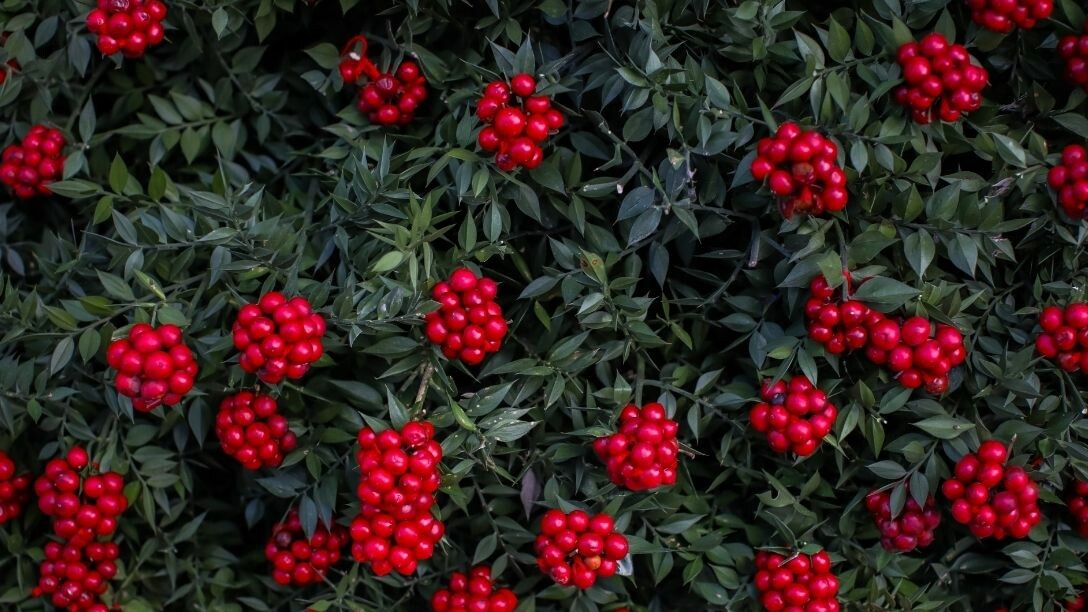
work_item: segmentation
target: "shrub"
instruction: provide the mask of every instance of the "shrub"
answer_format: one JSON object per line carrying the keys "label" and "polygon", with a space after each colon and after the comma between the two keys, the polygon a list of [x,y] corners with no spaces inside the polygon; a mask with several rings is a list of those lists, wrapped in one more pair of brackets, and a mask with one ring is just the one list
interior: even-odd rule
{"label": "shrub", "polygon": [[[1072,177],[1088,166],[1062,149],[1088,140],[1086,90],[1066,80],[1088,74],[1077,47],[1085,12],[1072,0],[1059,0],[1050,19],[1006,35],[982,29],[984,3],[949,0],[764,1],[394,2],[256,0],[168,4],[165,39],[138,57],[102,57],[85,22],[90,5],[50,0],[9,0],[1,6],[0,144],[18,143],[39,123],[63,132],[66,161],[50,196],[0,202],[0,448],[35,478],[74,447],[87,448],[83,504],[96,474],[120,473],[129,506],[118,520],[119,570],[106,599],[128,610],[419,609],[457,573],[488,564],[495,588],[512,587],[523,609],[757,609],[768,583],[755,584],[756,571],[785,558],[820,559],[821,589],[852,610],[1056,609],[1088,583],[1087,546],[1065,504],[1076,480],[1088,478],[1087,429],[1079,357],[1041,358],[1034,349],[1041,309],[1085,301],[1085,224],[1063,212],[1084,209]],[[357,433],[402,428],[413,419],[432,422],[442,457],[436,512],[446,526],[432,558],[381,578],[345,550],[322,584],[302,588],[277,585],[264,549],[276,524],[289,524],[281,548],[348,527],[360,512]],[[851,297],[887,322],[915,316],[962,332],[967,358],[941,382],[915,371],[884,366],[889,355],[809,338],[809,282],[822,275],[832,303]],[[978,539],[954,519],[941,488],[959,461],[990,438],[1007,443],[1018,492],[1026,490],[1020,466],[1037,485],[1041,520],[1025,539]],[[300,378],[243,372],[233,327],[242,307],[273,291],[306,298],[328,325],[319,358]],[[193,390],[146,413],[118,393],[106,348],[138,323],[178,326],[199,367]],[[559,586],[538,569],[534,542],[547,509],[610,514],[632,553],[588,590]],[[524,156],[529,166],[504,172],[478,144],[476,105],[487,83],[531,73],[566,123]],[[447,359],[425,320],[443,298],[431,289],[461,265],[496,280],[506,339],[478,365]],[[592,443],[618,429],[622,408],[656,403],[679,425],[676,485],[637,493],[615,485]],[[990,77],[980,106],[960,115],[901,87],[899,48],[934,31],[965,46]],[[807,380],[826,393],[835,425],[808,457],[776,452],[748,422],[765,380]],[[790,200],[783,217],[770,190],[751,176],[760,141],[792,122],[821,136],[821,160],[845,171],[849,196],[811,217],[810,168],[787,167],[775,181]],[[237,392],[272,394],[267,423],[286,417],[292,434],[280,467],[250,470],[223,452],[215,431],[220,402]],[[60,521],[31,508],[0,527],[7,554],[0,558],[0,604],[21,609],[48,605],[33,592]],[[373,125],[339,70],[341,45],[362,33],[378,75],[412,58],[425,76],[426,93]],[[903,554],[886,551],[865,499],[874,489],[873,513],[891,517],[913,500],[911,517],[883,521],[897,529],[919,517],[931,494],[943,517],[930,545]],[[925,124],[911,120],[911,95],[930,104]],[[760,177],[776,168],[761,157]]]}

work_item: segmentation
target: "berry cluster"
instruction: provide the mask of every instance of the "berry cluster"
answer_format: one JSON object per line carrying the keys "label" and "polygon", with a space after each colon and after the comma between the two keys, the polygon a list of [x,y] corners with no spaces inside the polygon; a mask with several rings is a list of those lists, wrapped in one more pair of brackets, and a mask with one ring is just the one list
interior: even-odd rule
{"label": "berry cluster", "polygon": [[102,54],[111,55],[120,52],[127,58],[138,58],[143,56],[147,48],[161,43],[165,33],[162,23],[167,13],[166,5],[159,0],[98,0],[97,7],[87,15],[86,23],[89,31],[98,36],[97,45]]}
{"label": "berry cluster", "polygon": [[272,577],[277,584],[288,585],[305,586],[322,581],[329,568],[339,562],[342,548],[347,540],[346,529],[336,524],[331,531],[320,524],[310,538],[306,539],[297,510],[292,509],[284,522],[276,524],[265,547],[265,556],[273,565]]}
{"label": "berry cluster", "polygon": [[838,600],[839,580],[831,571],[831,558],[825,550],[811,555],[798,553],[788,558],[778,554],[758,551],[755,557],[756,573],[754,579],[755,588],[759,591],[761,604],[768,612],[803,610],[807,612],[836,612],[841,608]]}
{"label": "berry cluster", "polygon": [[870,337],[870,330],[865,326],[873,312],[865,303],[853,300],[843,301],[835,296],[836,290],[830,286],[822,275],[817,275],[810,283],[810,296],[805,306],[805,316],[809,320],[808,334],[811,339],[823,345],[826,352],[833,355],[839,355],[851,350],[857,350],[866,346]]}
{"label": "berry cluster", "polygon": [[365,84],[360,88],[357,106],[360,111],[367,114],[370,122],[385,125],[406,125],[414,119],[414,113],[427,97],[427,82],[418,64],[409,60],[403,61],[394,72],[382,73],[366,56],[368,44],[364,36],[357,36],[348,41],[341,53],[340,74],[345,84],[357,84],[365,79]]}
{"label": "berry cluster", "polygon": [[872,515],[881,534],[881,542],[884,548],[890,551],[908,552],[915,549],[929,546],[934,540],[934,531],[940,523],[941,517],[935,505],[934,496],[928,496],[924,508],[908,494],[905,506],[897,516],[893,516],[891,505],[891,494],[889,490],[871,492],[866,498],[866,506]]}
{"label": "berry cluster", "polygon": [[567,514],[557,509],[550,509],[542,518],[540,535],[536,538],[535,545],[538,567],[559,585],[573,585],[580,589],[589,589],[599,577],[612,577],[616,572],[618,562],[627,556],[629,549],[628,538],[616,532],[613,518],[606,514],[591,515],[579,509]]}
{"label": "berry cluster", "polygon": [[1078,612],[1088,610],[1088,595],[1081,593],[1074,598],[1063,603],[1061,609],[1064,612]]}
{"label": "berry cluster", "polygon": [[289,430],[287,419],[278,412],[276,400],[271,396],[244,391],[226,397],[221,401],[216,421],[216,433],[224,452],[234,458],[248,470],[257,470],[263,467],[272,468],[277,467],[283,462],[285,455],[297,447],[297,436]]}
{"label": "berry cluster", "polygon": [[269,384],[277,384],[285,378],[300,379],[307,373],[311,365],[322,356],[324,349],[322,342],[326,329],[325,319],[321,314],[314,312],[309,301],[302,297],[294,297],[289,300],[281,293],[273,291],[262,295],[256,304],[247,304],[242,307],[233,326],[233,345],[242,352],[240,363],[243,370],[249,373],[256,373],[259,379]]}
{"label": "berry cluster", "polygon": [[20,143],[9,145],[0,156],[0,179],[19,199],[29,199],[39,195],[48,195],[52,193],[47,185],[62,175],[65,159],[62,153],[66,142],[64,136],[59,130],[49,128],[43,125],[34,125]]}
{"label": "berry cluster", "polygon": [[432,291],[432,296],[440,305],[440,309],[426,315],[426,334],[430,342],[441,346],[443,354],[450,359],[459,359],[469,365],[476,365],[482,362],[486,355],[499,351],[509,328],[500,307],[496,300],[498,285],[492,278],[478,277],[468,268],[459,268],[452,273],[448,281],[436,283]]}
{"label": "berry cluster", "polygon": [[1084,146],[1077,144],[1070,144],[1063,149],[1060,162],[1049,170],[1048,177],[1048,183],[1058,196],[1058,202],[1068,217],[1074,220],[1080,220],[1088,218],[1088,151]]}
{"label": "berry cluster", "polygon": [[1061,38],[1057,48],[1060,56],[1065,62],[1065,69],[1066,79],[1088,91],[1088,20],[1084,25],[1084,32],[1080,35],[1066,35]]}
{"label": "berry cluster", "polygon": [[835,212],[841,211],[846,207],[849,196],[846,188],[847,180],[845,172],[838,164],[838,145],[816,131],[804,130],[795,123],[788,122],[779,126],[774,136],[761,139],[757,146],[757,155],[751,164],[751,174],[756,181],[766,181],[771,192],[778,197],[780,211],[784,217],[789,218],[794,214],[820,215],[826,211]]}
{"label": "berry cluster", "polygon": [[426,79],[417,64],[411,61],[403,61],[394,73],[383,73],[374,78],[360,90],[357,106],[360,111],[367,114],[370,121],[384,125],[405,125],[413,121],[415,111],[427,96]]}
{"label": "berry cluster", "polygon": [[433,612],[512,612],[517,606],[518,600],[515,594],[508,588],[495,589],[489,567],[481,565],[472,568],[467,576],[460,572],[454,572],[451,577],[448,589],[440,589],[431,597],[431,605]]}
{"label": "berry cluster", "polygon": [[108,347],[107,360],[110,367],[118,372],[115,382],[118,393],[132,399],[133,407],[139,412],[149,412],[162,404],[169,406],[177,405],[183,396],[193,388],[198,369],[192,350],[183,341],[182,331],[177,325],[167,324],[155,328],[142,322],[132,326],[127,337],[114,340]]}
{"label": "berry cluster", "polygon": [[34,486],[41,512],[53,520],[53,532],[62,540],[45,545],[45,559],[41,564],[39,581],[33,592],[35,597],[49,595],[53,606],[74,611],[107,612],[101,599],[108,589],[108,583],[117,573],[118,545],[110,540],[117,529],[117,518],[127,507],[123,479],[118,473],[108,472],[82,478],[80,473],[88,467],[88,453],[80,447],[73,447],[63,459],[54,459],[47,463],[44,474],[35,481]]}
{"label": "berry cluster", "polygon": [[379,433],[368,427],[359,431],[358,438],[360,449],[357,454],[361,477],[357,490],[358,496],[362,503],[361,511],[351,524],[352,556],[357,562],[368,562],[376,575],[383,576],[394,570],[403,575],[413,574],[419,562],[430,558],[445,529],[443,523],[431,514],[436,502],[434,495],[441,483],[438,467],[442,457],[442,448],[434,438],[434,426],[428,422],[409,422],[400,431],[386,430]]}
{"label": "berry cluster", "polygon": [[[881,334],[871,331],[871,344],[866,352],[868,358],[879,365],[885,365],[896,374],[901,385],[912,389],[924,385],[927,392],[937,395],[943,394],[949,387],[948,375],[952,368],[962,364],[966,357],[962,333],[949,325],[939,324],[934,327],[928,319],[916,316],[907,319],[895,327],[884,325],[879,328],[875,325],[869,330],[878,329],[885,333]],[[893,343],[892,339],[898,334],[898,341]]]}
{"label": "berry cluster", "polygon": [[917,316],[898,322],[856,300],[840,301],[833,297],[835,292],[821,275],[811,281],[811,296],[805,306],[805,313],[809,321],[809,337],[823,344],[828,353],[837,354],[865,347],[865,355],[873,363],[884,366],[894,373],[902,386],[913,389],[924,385],[927,392],[939,395],[948,390],[948,375],[952,368],[961,364],[967,358],[962,333],[951,326],[943,324],[932,325],[928,319]]}
{"label": "berry cluster", "polygon": [[[553,106],[550,96],[536,95],[537,83],[535,78],[527,74],[517,74],[508,83],[504,81],[493,81],[486,86],[483,97],[477,102],[476,114],[486,125],[478,135],[478,144],[483,151],[495,153],[496,164],[501,170],[510,171],[520,166],[529,169],[537,168],[543,161],[542,143],[565,124],[565,116]],[[512,96],[520,97],[520,102],[513,100]]]}
{"label": "berry cluster", "polygon": [[594,442],[594,449],[599,458],[606,464],[609,477],[612,482],[633,491],[642,491],[675,484],[679,446],[677,439],[678,423],[667,418],[665,407],[658,403],[648,403],[640,409],[634,405],[627,405],[621,413],[619,432],[597,438]]}
{"label": "berry cluster", "polygon": [[1041,311],[1039,323],[1042,330],[1035,340],[1036,351],[1046,358],[1056,360],[1059,366],[1067,372],[1088,371],[1088,303],[1076,302],[1068,304],[1064,309],[1057,306],[1048,306]]}
{"label": "berry cluster", "polygon": [[1001,33],[1008,33],[1017,27],[1025,29],[1033,28],[1039,21],[1049,18],[1053,10],[1053,0],[966,0],[967,6],[971,9],[973,21],[984,28]]}
{"label": "berry cluster", "polygon": [[31,479],[28,474],[18,474],[16,464],[6,453],[0,450],[0,525],[16,519],[22,514],[24,507],[30,498],[30,487]]}
{"label": "berry cluster", "polygon": [[1069,510],[1074,522],[1074,530],[1082,537],[1088,537],[1088,482],[1079,480],[1075,480],[1069,490],[1067,500]]}
{"label": "berry cluster", "polygon": [[981,107],[982,101],[981,93],[988,81],[988,74],[985,69],[972,63],[972,59],[963,45],[950,43],[941,33],[930,33],[919,41],[905,43],[898,49],[898,60],[906,83],[895,90],[894,97],[899,104],[910,109],[914,122],[921,124],[931,123],[934,118],[934,105],[939,101],[937,116],[941,121],[956,122],[964,112],[972,112]]}
{"label": "berry cluster", "polygon": [[1005,467],[1009,451],[1003,442],[989,440],[982,443],[977,452],[965,455],[954,467],[954,477],[944,482],[942,488],[944,495],[953,502],[951,509],[952,516],[958,522],[969,526],[972,533],[979,538],[991,537],[1000,540],[1006,537],[1023,538],[1041,521],[1041,514],[1037,505],[1038,487],[1030,478],[1023,468],[1018,466]]}
{"label": "berry cluster", "polygon": [[799,375],[788,381],[780,380],[776,382],[764,381],[761,390],[761,400],[750,412],[750,421],[753,428],[760,433],[765,433],[772,450],[779,453],[793,452],[803,457],[813,454],[822,438],[828,435],[837,418],[837,407],[829,401],[825,392],[813,385],[807,377]]}

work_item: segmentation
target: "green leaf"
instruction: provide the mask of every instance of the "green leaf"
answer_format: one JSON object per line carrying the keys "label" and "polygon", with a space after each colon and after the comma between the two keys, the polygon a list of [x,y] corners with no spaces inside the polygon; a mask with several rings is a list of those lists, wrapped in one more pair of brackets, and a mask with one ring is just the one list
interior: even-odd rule
{"label": "green leaf", "polygon": [[66,366],[70,361],[74,353],[75,345],[71,337],[69,336],[60,340],[55,346],[51,356],[49,369],[51,374],[55,374]]}

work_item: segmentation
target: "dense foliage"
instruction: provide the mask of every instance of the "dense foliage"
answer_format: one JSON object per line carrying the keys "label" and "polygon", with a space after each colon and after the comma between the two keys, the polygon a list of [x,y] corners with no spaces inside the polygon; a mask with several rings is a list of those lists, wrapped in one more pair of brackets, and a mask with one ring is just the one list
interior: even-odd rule
{"label": "dense foliage", "polygon": [[[757,550],[830,552],[845,610],[1055,609],[1088,583],[1088,540],[1079,536],[1064,501],[1075,479],[1088,479],[1084,378],[1034,353],[1039,310],[1085,298],[1085,224],[1062,215],[1046,178],[1065,145],[1088,139],[1088,94],[1066,80],[1058,40],[1080,32],[1086,15],[1074,0],[1058,0],[1052,19],[1005,36],[979,28],[962,0],[736,0],[332,1],[169,2],[165,39],[140,58],[101,58],[85,22],[90,5],[56,0],[6,0],[1,3],[0,145],[17,142],[38,122],[63,130],[68,145],[64,176],[47,199],[0,201],[0,447],[35,475],[51,459],[80,444],[102,468],[123,474],[130,507],[119,521],[120,567],[111,598],[127,610],[420,609],[454,572],[489,563],[496,583],[516,591],[521,609],[756,609],[752,577]],[[364,426],[383,429],[420,417],[433,422],[444,454],[438,500],[446,536],[412,577],[380,577],[345,556],[321,585],[299,589],[277,586],[263,550],[272,528],[296,508],[304,532],[357,515],[355,435]],[[941,397],[905,387],[860,355],[834,357],[807,336],[804,307],[811,278],[821,273],[838,288],[847,269],[864,279],[858,298],[890,316],[922,315],[963,331],[968,354]],[[1010,460],[1038,483],[1043,519],[1023,541],[981,541],[952,519],[939,487],[958,460],[991,436],[1013,444]],[[305,296],[328,322],[324,354],[304,378],[266,387],[241,369],[231,330],[239,309],[269,290]],[[783,219],[769,191],[751,179],[756,144],[789,120],[833,139],[848,180],[849,205],[839,213]],[[934,30],[964,45],[990,75],[982,106],[954,123],[915,124],[892,92],[902,83],[896,49]],[[144,414],[117,393],[105,357],[108,343],[137,321],[179,325],[200,366],[195,389],[177,405]],[[566,126],[545,144],[540,167],[504,172],[478,146],[475,106],[487,82],[531,72],[566,116]],[[433,284],[465,263],[497,280],[510,335],[479,367],[448,360],[423,334]],[[630,564],[587,591],[554,585],[536,566],[533,542],[547,508],[607,511],[630,541]],[[614,431],[623,405],[660,402],[679,424],[680,467],[674,487],[635,493],[613,485],[591,442]],[[839,410],[830,434],[810,458],[775,453],[747,421],[763,379],[803,375],[823,389]],[[362,32],[381,71],[415,57],[431,92],[409,126],[371,126],[337,72],[341,45]],[[281,468],[252,472],[224,453],[214,432],[217,406],[228,391],[270,389],[298,440]],[[50,523],[34,508],[0,528],[0,606],[30,609]],[[885,552],[864,498],[883,486],[900,509],[908,489],[920,504],[933,493],[944,519],[924,550]]]}

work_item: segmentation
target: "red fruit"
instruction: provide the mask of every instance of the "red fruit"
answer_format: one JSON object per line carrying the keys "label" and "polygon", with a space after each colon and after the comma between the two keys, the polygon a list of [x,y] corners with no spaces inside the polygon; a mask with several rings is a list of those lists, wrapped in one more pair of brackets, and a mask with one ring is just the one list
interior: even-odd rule
{"label": "red fruit", "polygon": [[930,337],[931,330],[929,321],[921,317],[915,316],[905,321],[902,326],[900,335],[902,342],[912,347],[920,345]]}
{"label": "red fruit", "polygon": [[270,384],[280,383],[284,378],[298,379],[305,375],[311,364],[319,359],[324,351],[322,340],[326,327],[323,316],[313,311],[309,302],[305,298],[295,297],[289,301],[279,292],[269,292],[261,297],[256,305],[261,314],[255,315],[252,305],[243,306],[233,327],[234,346],[241,351],[240,364],[244,371],[257,374],[258,378]]}
{"label": "red fruit", "polygon": [[[641,491],[674,484],[679,446],[676,437],[678,426],[676,422],[666,418],[664,408],[659,404],[648,404],[640,410],[632,405],[625,407],[620,418],[620,431],[597,439],[593,445],[598,456],[606,465],[610,481],[633,491]],[[673,474],[667,481],[662,474]]]}
{"label": "red fruit", "polygon": [[506,107],[499,110],[495,116],[494,127],[501,137],[509,139],[519,136],[525,128],[526,122],[526,116],[522,111],[515,108]]}
{"label": "red fruit", "polygon": [[511,80],[511,89],[515,95],[525,98],[532,95],[536,89],[536,81],[531,75],[525,74],[517,74]]}
{"label": "red fruit", "polygon": [[978,449],[977,454],[980,460],[988,463],[1003,464],[1007,458],[1007,447],[1001,442],[994,440],[987,440],[982,443]]}

